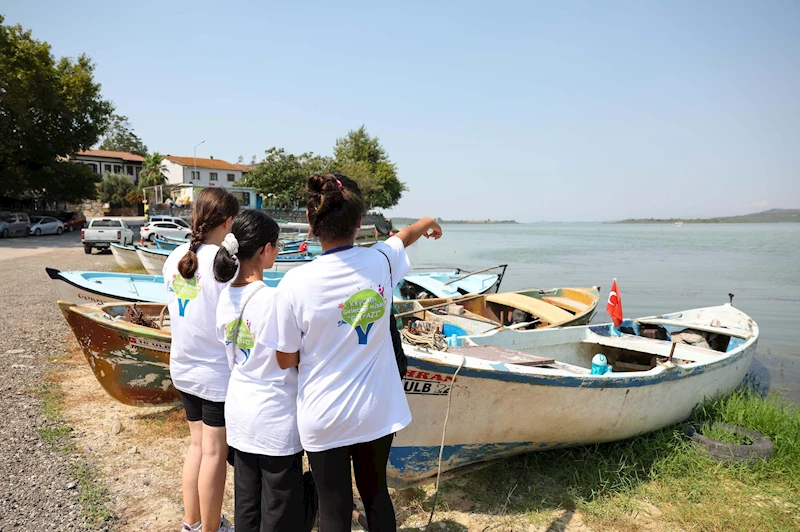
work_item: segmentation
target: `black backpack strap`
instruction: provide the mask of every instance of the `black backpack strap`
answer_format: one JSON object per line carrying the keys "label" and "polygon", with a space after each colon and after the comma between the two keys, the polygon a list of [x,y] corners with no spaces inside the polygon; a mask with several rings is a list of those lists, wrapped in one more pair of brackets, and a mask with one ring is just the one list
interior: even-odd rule
{"label": "black backpack strap", "polygon": [[379,249],[375,249],[377,251],[383,255],[386,259],[388,264],[390,275],[390,282],[391,286],[389,287],[393,290],[394,289],[393,278],[391,263],[388,257],[384,252]]}

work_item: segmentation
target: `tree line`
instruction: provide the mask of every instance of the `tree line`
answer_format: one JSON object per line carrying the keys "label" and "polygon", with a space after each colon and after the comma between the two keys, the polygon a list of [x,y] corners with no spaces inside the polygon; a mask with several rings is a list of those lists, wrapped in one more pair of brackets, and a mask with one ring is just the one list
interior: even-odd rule
{"label": "tree line", "polygon": [[[16,199],[74,203],[98,197],[113,206],[134,205],[142,200],[141,188],[166,183],[163,157],[157,152],[149,153],[146,144],[135,134],[127,117],[115,113],[114,105],[102,96],[99,83],[94,80],[94,63],[84,53],[75,59],[54,57],[49,43],[34,39],[30,30],[4,24],[4,17],[0,14],[0,197]],[[296,155],[275,147],[268,149],[260,162],[253,159],[252,168],[237,185],[252,187],[266,198],[267,204],[279,207],[294,207],[303,202],[307,177],[315,173],[338,172],[349,176],[359,183],[369,208],[395,206],[407,187],[397,176],[397,170],[377,137],[371,137],[363,126],[336,140],[333,157],[304,153]],[[106,174],[102,179],[86,165],[69,163],[68,156],[96,145],[100,141],[99,149],[130,152],[146,157],[136,185],[125,175]]]}

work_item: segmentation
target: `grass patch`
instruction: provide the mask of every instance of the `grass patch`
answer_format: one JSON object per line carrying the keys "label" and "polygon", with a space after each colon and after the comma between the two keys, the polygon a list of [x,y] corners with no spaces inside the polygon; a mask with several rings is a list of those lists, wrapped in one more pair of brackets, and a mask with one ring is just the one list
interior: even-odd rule
{"label": "grass patch", "polygon": [[748,437],[734,433],[726,429],[711,425],[710,423],[706,423],[701,428],[699,433],[711,439],[727,443],[738,445],[749,445],[753,443]]}
{"label": "grass patch", "polygon": [[88,525],[93,525],[113,520],[114,516],[108,508],[110,502],[110,498],[107,489],[103,487],[97,474],[96,470],[92,467],[83,464],[72,466],[69,471],[69,475],[76,481],[79,492],[79,501],[81,505],[81,515]]}
{"label": "grass patch", "polygon": [[167,409],[138,415],[134,417],[140,425],[141,429],[136,431],[137,437],[146,440],[157,440],[168,437],[177,438],[187,438],[190,434],[188,424],[186,421],[185,412],[182,406],[176,406]]}
{"label": "grass patch", "polygon": [[[38,436],[55,452],[66,454],[72,454],[77,451],[70,436],[72,428],[64,422],[62,415],[64,404],[64,394],[60,383],[53,380],[54,374],[48,374],[49,381],[33,391],[42,400],[42,413],[49,423],[46,427],[37,429]],[[67,473],[77,484],[79,501],[81,506],[81,514],[88,528],[92,528],[99,523],[112,520],[114,516],[108,508],[110,500],[107,490],[103,486],[98,478],[95,469],[83,463],[71,465]]]}
{"label": "grass patch", "polygon": [[770,461],[724,466],[703,456],[677,426],[620,442],[529,454],[505,461],[443,484],[444,499],[449,491],[470,493],[471,511],[514,514],[536,524],[549,523],[557,512],[579,510],[593,529],[643,529],[643,519],[701,530],[800,530],[800,412],[774,398],[765,399],[747,388],[742,388],[730,396],[713,400],[696,409],[691,420],[701,426],[713,421],[726,422],[757,430],[771,438],[775,445],[775,454]]}

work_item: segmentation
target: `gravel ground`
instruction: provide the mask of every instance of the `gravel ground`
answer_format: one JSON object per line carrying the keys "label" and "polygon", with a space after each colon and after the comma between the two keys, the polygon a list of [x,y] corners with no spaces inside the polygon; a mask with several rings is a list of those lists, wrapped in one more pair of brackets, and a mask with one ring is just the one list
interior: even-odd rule
{"label": "gravel ground", "polygon": [[[0,411],[3,417],[0,426],[0,524],[0,530],[85,530],[88,526],[81,519],[76,483],[67,474],[69,467],[84,464],[82,455],[55,453],[37,434],[37,430],[49,426],[41,411],[42,401],[32,392],[42,385],[48,357],[61,355],[64,350],[64,340],[69,330],[56,304],[56,292],[45,272],[45,265],[65,269],[108,270],[115,264],[111,255],[84,255],[78,232],[63,235],[0,240],[0,332],[0,375],[5,376],[0,383]],[[94,529],[105,529],[105,524]]]}

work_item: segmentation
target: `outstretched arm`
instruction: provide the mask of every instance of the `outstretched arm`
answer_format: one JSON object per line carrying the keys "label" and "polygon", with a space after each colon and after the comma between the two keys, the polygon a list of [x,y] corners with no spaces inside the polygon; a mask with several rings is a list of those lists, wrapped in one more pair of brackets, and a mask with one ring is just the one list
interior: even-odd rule
{"label": "outstretched arm", "polygon": [[402,240],[405,247],[408,247],[416,242],[420,237],[433,238],[437,240],[442,236],[442,230],[438,223],[432,218],[426,217],[404,228],[395,235]]}

